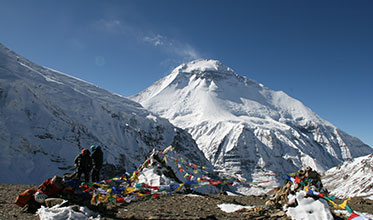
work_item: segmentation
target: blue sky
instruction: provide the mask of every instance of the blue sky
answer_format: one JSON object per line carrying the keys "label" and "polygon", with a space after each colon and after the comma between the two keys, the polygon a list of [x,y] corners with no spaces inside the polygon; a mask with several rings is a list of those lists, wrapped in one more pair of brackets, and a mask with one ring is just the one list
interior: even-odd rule
{"label": "blue sky", "polygon": [[352,1],[258,0],[223,0],[179,0],[138,0],[134,1],[116,0],[99,1],[49,0],[40,1],[0,0],[0,42],[14,51],[39,64],[61,71],[122,95],[129,96],[138,93],[169,73],[175,67],[181,63],[201,58],[217,59],[234,69],[238,73],[263,84],[273,90],[282,90],[291,96],[301,101],[322,117],[348,133],[359,138],[369,145],[373,147],[373,86],[373,1],[356,0]]}

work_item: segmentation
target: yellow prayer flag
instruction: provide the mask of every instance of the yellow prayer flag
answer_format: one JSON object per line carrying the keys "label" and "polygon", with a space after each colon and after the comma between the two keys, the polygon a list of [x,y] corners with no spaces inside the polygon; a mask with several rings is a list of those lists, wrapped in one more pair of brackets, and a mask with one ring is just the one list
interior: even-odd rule
{"label": "yellow prayer flag", "polygon": [[104,196],[100,194],[99,196],[98,194],[98,200],[103,201],[105,200],[105,197]]}
{"label": "yellow prayer flag", "polygon": [[349,198],[347,199],[342,203],[339,205],[338,204],[338,208],[343,209],[345,209],[346,205],[347,207],[347,202],[352,198]]}
{"label": "yellow prayer flag", "polygon": [[126,195],[127,194],[132,192],[136,189],[133,187],[127,187],[125,190]]}
{"label": "yellow prayer flag", "polygon": [[175,192],[179,190],[180,190],[180,188],[185,184],[180,184],[179,186],[175,191]]}
{"label": "yellow prayer flag", "polygon": [[134,193],[134,195],[137,195],[143,197],[145,195],[139,192],[138,193]]}
{"label": "yellow prayer flag", "polygon": [[329,202],[333,204],[334,208],[339,209],[345,209],[347,205],[347,202],[350,201],[351,198],[346,199],[343,203],[342,203],[338,205],[333,201],[332,200],[328,200]]}

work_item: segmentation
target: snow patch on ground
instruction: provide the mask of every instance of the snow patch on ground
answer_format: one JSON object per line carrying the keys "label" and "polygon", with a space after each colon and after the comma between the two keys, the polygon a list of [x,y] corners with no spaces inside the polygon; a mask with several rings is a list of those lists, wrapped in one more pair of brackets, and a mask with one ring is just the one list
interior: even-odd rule
{"label": "snow patch on ground", "polygon": [[193,197],[203,197],[201,195],[193,194],[188,194],[184,196]]}
{"label": "snow patch on ground", "polygon": [[218,207],[223,211],[228,213],[232,213],[237,211],[243,208],[250,209],[255,208],[255,206],[245,206],[234,204],[229,204],[223,203],[225,204],[219,204]]}
{"label": "snow patch on ground", "polygon": [[39,216],[40,220],[89,220],[87,219],[93,220],[97,220],[101,219],[99,214],[91,210],[86,207],[79,207],[79,211],[75,211],[70,207],[60,207],[60,205],[55,205],[57,206],[50,207],[50,208],[42,206],[37,212]]}
{"label": "snow patch on ground", "polygon": [[289,201],[297,200],[298,204],[296,207],[289,207],[286,213],[286,214],[294,220],[300,220],[298,219],[307,220],[317,220],[321,219],[326,220],[333,220],[333,217],[329,209],[328,203],[322,199],[316,200],[312,198],[305,198],[306,194],[305,190],[300,192],[297,192],[296,195],[289,195]]}

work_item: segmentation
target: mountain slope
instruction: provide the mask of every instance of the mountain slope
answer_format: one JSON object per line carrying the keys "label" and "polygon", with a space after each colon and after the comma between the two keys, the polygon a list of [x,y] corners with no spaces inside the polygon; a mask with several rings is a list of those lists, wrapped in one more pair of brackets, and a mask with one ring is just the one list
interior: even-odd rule
{"label": "mountain slope", "polygon": [[336,196],[340,198],[344,198],[360,196],[373,198],[373,154],[368,155],[360,157],[349,160],[337,166],[332,168],[325,172],[322,178],[322,181],[325,187],[329,190],[331,194]]}
{"label": "mountain slope", "polygon": [[165,119],[160,118],[146,110],[137,103],[88,83],[67,75],[38,65],[16,54],[0,44],[0,168],[0,183],[32,183],[37,184],[47,178],[56,174],[60,175],[72,170],[74,157],[79,153],[82,148],[88,148],[93,144],[101,145],[104,151],[106,166],[104,172],[109,175],[121,174],[126,169],[131,172],[142,162],[153,148],[162,149],[172,144],[178,152],[191,160],[208,165],[208,162],[189,134],[180,129],[173,126]]}
{"label": "mountain slope", "polygon": [[320,172],[327,170],[345,160],[355,157],[372,153],[372,149],[358,139],[347,134],[321,118],[300,102],[290,97],[281,91],[273,91],[256,82],[237,74],[230,68],[215,60],[199,60],[178,66],[171,73],[131,99],[140,103],[146,108],[170,120],[174,125],[187,130],[193,137],[204,154],[217,169],[222,169],[229,173],[246,175],[248,179],[259,179],[265,172],[276,173],[289,173],[305,166],[310,166]]}

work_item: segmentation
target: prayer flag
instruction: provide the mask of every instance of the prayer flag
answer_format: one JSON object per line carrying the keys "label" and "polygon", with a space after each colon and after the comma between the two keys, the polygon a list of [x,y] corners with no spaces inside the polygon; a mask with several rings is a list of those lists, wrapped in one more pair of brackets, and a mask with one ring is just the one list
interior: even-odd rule
{"label": "prayer flag", "polygon": [[361,216],[353,212],[349,218],[346,220],[373,220],[370,218],[365,216]]}

